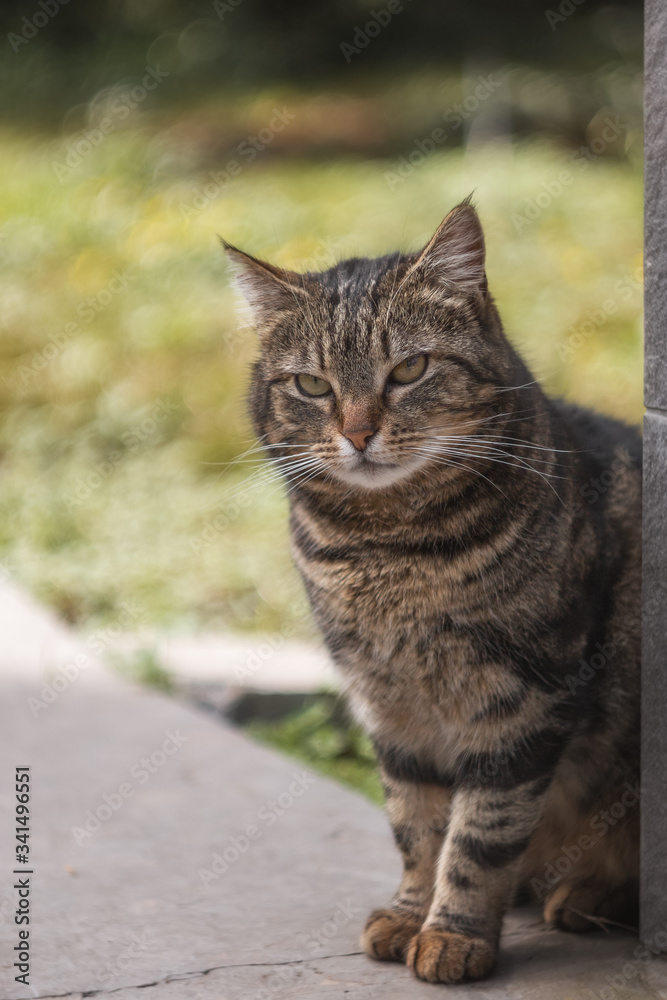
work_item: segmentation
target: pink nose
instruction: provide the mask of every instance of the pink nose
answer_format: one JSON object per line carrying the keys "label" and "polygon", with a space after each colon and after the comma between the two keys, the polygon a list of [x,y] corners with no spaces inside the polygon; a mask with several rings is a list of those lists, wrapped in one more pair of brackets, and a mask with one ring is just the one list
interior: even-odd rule
{"label": "pink nose", "polygon": [[352,430],[344,427],[343,430],[343,435],[349,439],[357,450],[362,451],[366,448],[368,440],[372,437],[375,432],[373,428],[365,428]]}

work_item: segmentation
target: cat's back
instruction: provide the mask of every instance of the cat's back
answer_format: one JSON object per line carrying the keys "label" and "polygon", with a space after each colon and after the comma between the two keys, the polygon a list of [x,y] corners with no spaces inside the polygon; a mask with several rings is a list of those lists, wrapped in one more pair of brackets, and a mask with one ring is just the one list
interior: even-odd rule
{"label": "cat's back", "polygon": [[620,449],[628,454],[628,466],[641,473],[642,463],[642,439],[638,429],[619,420],[578,405],[558,399],[552,399],[551,403],[558,416],[567,427],[577,448],[593,471],[598,468],[602,471],[611,466]]}
{"label": "cat's back", "polygon": [[619,420],[561,400],[551,400],[554,413],[566,428],[577,462],[579,481],[576,493],[577,503],[588,512],[603,542],[611,551],[622,541],[624,549],[639,547],[641,534],[642,439],[638,429]]}

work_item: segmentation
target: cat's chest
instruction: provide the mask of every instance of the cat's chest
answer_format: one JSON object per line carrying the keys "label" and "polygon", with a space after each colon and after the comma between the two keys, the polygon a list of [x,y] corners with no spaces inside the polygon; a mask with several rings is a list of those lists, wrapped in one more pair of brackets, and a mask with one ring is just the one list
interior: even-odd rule
{"label": "cat's chest", "polygon": [[448,577],[443,560],[435,557],[422,557],[379,549],[363,551],[312,553],[307,556],[297,549],[296,558],[308,591],[315,617],[327,644],[347,683],[376,704],[394,705],[405,700],[414,705],[417,698],[427,705],[450,703],[458,698],[471,699],[470,671],[465,669],[471,660],[470,636],[466,630],[461,592]]}
{"label": "cat's chest", "polygon": [[456,590],[448,579],[442,560],[369,547],[344,553],[330,550],[308,555],[297,549],[295,555],[297,564],[306,584],[316,618],[327,636],[331,626],[382,650],[404,648],[408,643],[415,646],[428,640],[457,602]]}
{"label": "cat's chest", "polygon": [[[407,740],[416,752],[437,745],[443,762],[475,732],[483,739],[482,727],[473,720],[486,712],[495,699],[513,693],[517,681],[512,671],[480,655],[476,635],[481,595],[471,586],[465,587],[443,557],[386,546],[307,545],[303,543],[294,545],[295,560],[306,585],[315,617],[340,672],[349,701],[362,724],[378,739],[405,746]],[[485,617],[493,602],[485,599]]]}
{"label": "cat's chest", "polygon": [[292,550],[296,564],[310,590],[318,593],[321,603],[326,603],[329,612],[351,621],[393,620],[405,613],[412,615],[433,606],[434,600],[439,606],[447,599],[449,590],[444,560],[427,555],[427,548],[417,533],[402,541],[378,530],[375,536],[370,529],[362,533],[351,532],[343,526],[311,516],[300,508],[291,517]]}

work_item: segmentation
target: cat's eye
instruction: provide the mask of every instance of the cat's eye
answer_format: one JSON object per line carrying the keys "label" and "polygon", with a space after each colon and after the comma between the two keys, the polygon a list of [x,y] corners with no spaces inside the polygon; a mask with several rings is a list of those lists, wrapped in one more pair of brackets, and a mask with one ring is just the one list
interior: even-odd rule
{"label": "cat's eye", "polygon": [[296,382],[299,389],[305,394],[309,396],[323,396],[327,394],[331,391],[331,384],[325,380],[316,376],[305,374],[296,375]]}
{"label": "cat's eye", "polygon": [[391,380],[400,384],[407,384],[415,381],[423,374],[426,369],[427,363],[427,357],[424,353],[404,360],[393,369],[391,373]]}

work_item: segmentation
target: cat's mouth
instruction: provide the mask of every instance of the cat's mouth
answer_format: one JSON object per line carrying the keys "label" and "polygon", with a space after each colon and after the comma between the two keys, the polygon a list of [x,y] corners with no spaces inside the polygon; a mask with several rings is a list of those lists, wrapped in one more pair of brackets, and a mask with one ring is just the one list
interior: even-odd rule
{"label": "cat's mouth", "polygon": [[335,473],[339,479],[350,485],[360,486],[370,489],[376,489],[389,486],[410,475],[415,470],[414,463],[403,463],[389,462],[364,451],[351,456],[345,464],[336,468]]}

